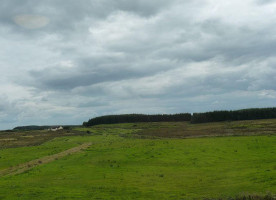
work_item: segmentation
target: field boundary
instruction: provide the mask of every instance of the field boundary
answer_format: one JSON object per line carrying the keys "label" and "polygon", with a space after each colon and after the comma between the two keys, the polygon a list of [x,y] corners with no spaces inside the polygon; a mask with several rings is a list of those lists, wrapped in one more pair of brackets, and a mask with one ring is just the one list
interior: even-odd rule
{"label": "field boundary", "polygon": [[3,170],[0,170],[0,177],[10,175],[14,175],[22,173],[31,169],[37,166],[49,163],[64,157],[70,155],[74,153],[80,152],[82,150],[86,149],[92,145],[91,141],[90,143],[85,143],[67,150],[48,156],[29,161],[25,163],[20,164],[16,166],[10,167]]}

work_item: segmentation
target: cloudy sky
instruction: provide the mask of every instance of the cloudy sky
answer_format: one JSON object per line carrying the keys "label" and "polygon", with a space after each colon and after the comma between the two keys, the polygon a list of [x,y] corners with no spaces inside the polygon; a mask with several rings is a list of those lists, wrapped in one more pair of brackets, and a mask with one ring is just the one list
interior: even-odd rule
{"label": "cloudy sky", "polygon": [[163,113],[200,112],[213,110],[276,106],[276,0],[234,0],[230,1],[212,0],[82,0],[0,0],[0,74],[0,129],[12,128],[19,125],[70,124],[79,124],[88,119],[100,115],[126,113]]}

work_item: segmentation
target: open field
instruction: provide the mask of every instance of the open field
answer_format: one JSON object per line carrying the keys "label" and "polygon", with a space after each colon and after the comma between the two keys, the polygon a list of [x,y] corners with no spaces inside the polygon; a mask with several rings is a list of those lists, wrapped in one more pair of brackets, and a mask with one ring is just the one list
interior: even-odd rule
{"label": "open field", "polygon": [[[0,139],[15,138],[15,140],[8,140],[10,145],[0,148],[0,171],[35,161],[36,164],[40,159],[50,157],[87,143],[93,144],[85,149],[61,156],[46,163],[41,163],[17,174],[9,173],[0,175],[0,199],[100,199],[185,199],[226,198],[246,194],[256,194],[263,195],[271,192],[270,200],[276,192],[276,120],[258,120],[256,121],[245,121],[201,124],[175,123],[149,123],[102,125],[88,128],[76,127],[69,131],[71,135],[66,131],[53,133],[44,131],[22,133],[18,132],[0,134]],[[43,141],[35,135],[43,135],[47,138]],[[226,136],[228,137],[210,137],[210,136]],[[29,137],[33,142],[27,142]]]}

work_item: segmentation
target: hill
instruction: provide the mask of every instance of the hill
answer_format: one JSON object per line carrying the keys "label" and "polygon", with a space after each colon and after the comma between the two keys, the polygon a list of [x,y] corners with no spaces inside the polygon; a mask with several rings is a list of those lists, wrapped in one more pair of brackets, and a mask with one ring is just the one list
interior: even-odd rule
{"label": "hill", "polygon": [[0,199],[41,199],[143,199],[213,199],[274,200],[276,192],[275,182],[276,178],[275,162],[276,142],[276,119],[233,121],[193,124],[186,122],[146,122],[96,125],[91,127],[85,127],[81,126],[55,132],[43,130],[4,132],[0,133]]}

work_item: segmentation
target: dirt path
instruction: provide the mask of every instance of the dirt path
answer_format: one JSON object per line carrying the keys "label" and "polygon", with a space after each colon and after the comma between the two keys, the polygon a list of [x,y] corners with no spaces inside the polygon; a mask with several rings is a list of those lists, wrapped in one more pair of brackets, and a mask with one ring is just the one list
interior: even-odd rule
{"label": "dirt path", "polygon": [[47,156],[37,159],[24,163],[20,164],[16,166],[12,167],[2,170],[0,170],[0,177],[2,176],[19,174],[24,172],[30,169],[40,165],[49,163],[66,156],[71,154],[76,153],[80,151],[88,148],[93,143],[85,143],[81,145],[67,150],[53,155]]}

